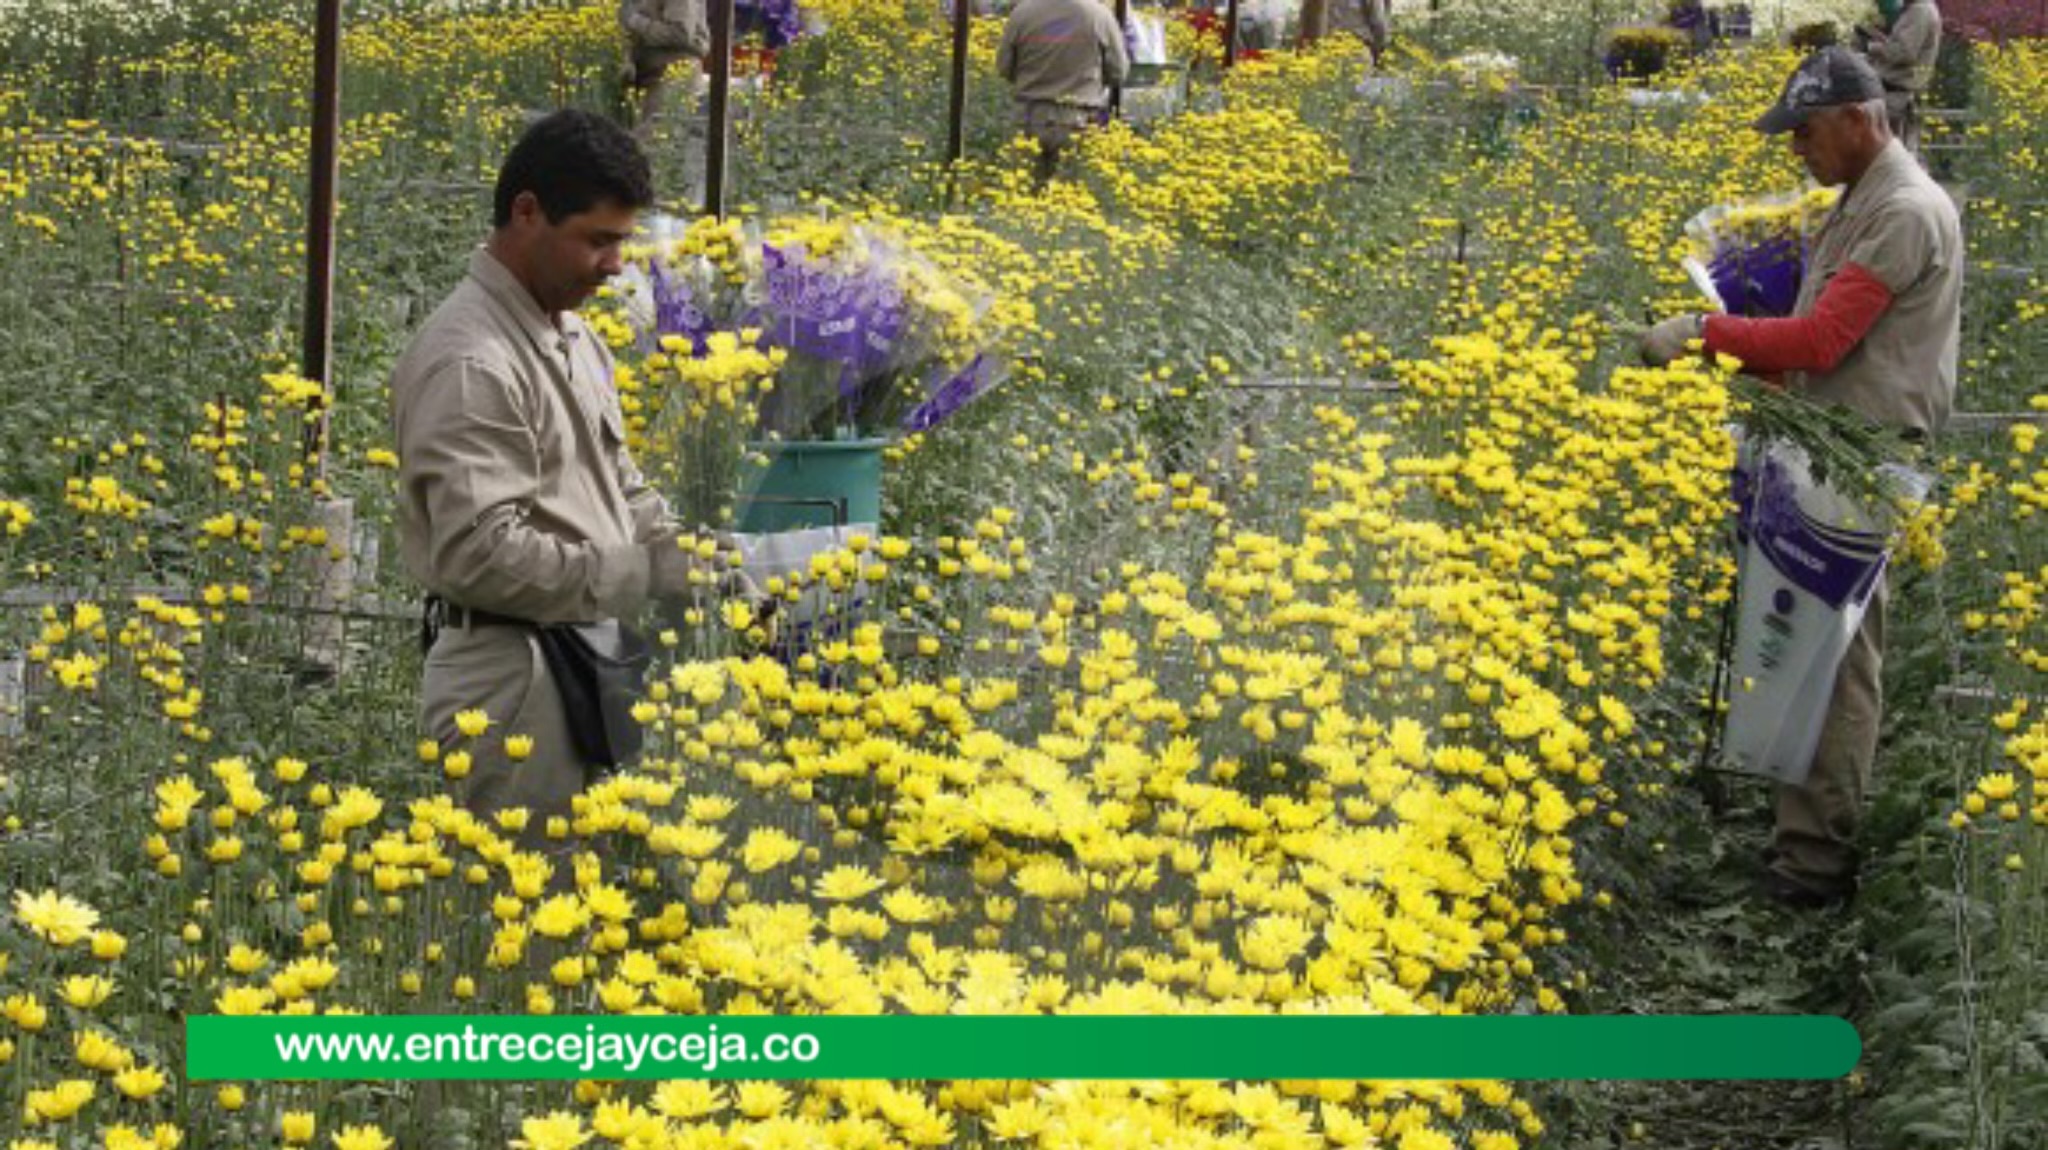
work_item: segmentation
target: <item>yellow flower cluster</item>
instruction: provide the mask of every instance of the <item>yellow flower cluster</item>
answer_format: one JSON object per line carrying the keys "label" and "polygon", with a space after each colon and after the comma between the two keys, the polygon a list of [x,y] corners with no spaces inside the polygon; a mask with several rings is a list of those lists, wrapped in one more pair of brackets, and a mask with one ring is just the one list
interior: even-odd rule
{"label": "yellow flower cluster", "polygon": [[8,536],[21,536],[35,521],[35,515],[28,504],[21,501],[0,498],[0,520],[4,520],[4,530]]}
{"label": "yellow flower cluster", "polygon": [[1121,123],[1086,138],[1080,151],[1088,176],[1101,181],[1108,195],[1143,222],[1218,244],[1269,237],[1288,240],[1303,230],[1328,231],[1327,219],[1314,204],[1315,197],[1349,170],[1342,153],[1325,134],[1306,125],[1295,111],[1282,107],[1233,106],[1221,111],[1177,117],[1151,136],[1142,136]]}
{"label": "yellow flower cluster", "polygon": [[[1040,507],[988,502],[917,537],[862,538],[764,586],[786,609],[822,597],[840,613],[786,658],[762,656],[764,613],[741,602],[668,620],[658,672],[634,712],[650,749],[637,769],[592,784],[563,815],[471,814],[437,789],[469,782],[491,752],[517,763],[556,752],[498,715],[461,711],[455,746],[320,748],[317,734],[247,730],[246,632],[287,551],[337,545],[297,516],[320,480],[283,462],[325,397],[294,375],[262,376],[257,400],[207,399],[183,452],[159,460],[141,439],[59,446],[81,464],[47,521],[0,501],[0,522],[31,541],[83,523],[137,542],[172,477],[205,509],[168,528],[197,573],[190,603],[143,595],[129,611],[71,602],[33,619],[32,661],[65,687],[34,734],[119,716],[109,745],[149,747],[136,818],[111,823],[148,896],[125,906],[72,878],[15,893],[0,978],[0,1051],[36,1139],[114,1147],[326,1142],[341,1150],[391,1150],[408,1136],[393,1112],[289,1083],[185,1090],[160,1039],[158,996],[182,1012],[1039,1013],[1556,1011],[1594,973],[1573,969],[1563,915],[1589,895],[1588,842],[1676,765],[1672,665],[1732,584],[1719,544],[1729,463],[1727,381],[1715,366],[1598,371],[1612,328],[1592,310],[1617,290],[1587,273],[1604,245],[1631,254],[1658,304],[1678,304],[1677,224],[1705,204],[1792,182],[1790,160],[1739,130],[1790,64],[1767,52],[1696,68],[1718,97],[1675,132],[1601,92],[1584,112],[1554,109],[1528,147],[1471,162],[1389,235],[1363,236],[1329,207],[1350,165],[1305,92],[1349,91],[1355,44],[1248,64],[1227,82],[1224,109],[1090,139],[1079,180],[1037,193],[1019,173],[981,167],[903,174],[900,195],[759,221],[768,239],[833,253],[864,228],[890,233],[941,274],[910,279],[955,341],[1001,340],[1020,356],[1082,345],[1175,252],[1285,254],[1278,275],[1330,308],[1387,294],[1389,329],[1345,340],[1356,367],[1401,385],[1392,397],[1308,399],[1200,450],[1155,451],[1135,429],[1195,409],[1238,349],[1203,350],[1208,375],[1148,363],[1098,391],[1026,362],[1043,425],[1004,428],[1001,465],[1074,500],[1096,537],[1064,537]],[[500,1139],[522,1147],[1098,1144],[1509,1150],[1545,1133],[1531,1103],[1500,1082],[672,1083],[543,1089],[504,1105]],[[139,275],[222,308],[247,276],[287,274],[294,192],[265,181],[298,141],[213,117],[230,192],[202,206],[161,194],[176,157],[142,147],[124,177],[97,163],[96,124],[67,125],[55,143],[12,141],[7,180],[40,196],[12,243],[44,244],[96,210],[129,222]],[[781,366],[744,334],[622,359],[619,389],[641,461],[670,483],[692,466],[729,491],[732,468],[698,450],[742,440],[749,403]],[[417,77],[430,56],[487,61],[450,109],[502,135],[517,121],[502,93],[565,84],[512,64],[608,45],[613,10],[587,3],[563,11],[375,23],[350,31],[353,66]],[[944,55],[933,21],[898,5],[822,0],[854,51],[825,61],[873,91],[898,91]],[[1909,548],[1930,559],[1965,512],[2018,522],[2042,505],[2036,434],[2024,426],[1916,520]],[[2048,730],[2022,703],[1995,716],[2007,760],[1959,803],[1973,832],[2043,822]],[[2048,571],[2014,561],[1969,626],[2000,641],[2016,671],[2043,671]],[[303,31],[265,25],[227,59],[181,50],[154,64],[194,83],[305,54]],[[351,122],[350,170],[374,172],[438,144],[387,114]],[[692,223],[671,255],[703,258],[732,286],[747,278],[746,218]],[[2014,48],[1992,82],[2040,103],[2039,58]],[[763,633],[746,655],[705,655],[693,636]],[[604,307],[591,320],[615,347],[632,334]],[[954,214],[913,212],[944,182]],[[996,21],[977,20],[974,51],[984,66]]]}
{"label": "yellow flower cluster", "polygon": [[[1839,198],[1839,190],[1834,188],[1813,188],[1781,202],[1745,202],[1732,207],[1716,221],[1716,231],[1720,237],[1754,243],[1780,237],[1798,239],[1813,236]],[[1712,252],[1702,249],[1694,253],[1701,258],[1709,257]]]}

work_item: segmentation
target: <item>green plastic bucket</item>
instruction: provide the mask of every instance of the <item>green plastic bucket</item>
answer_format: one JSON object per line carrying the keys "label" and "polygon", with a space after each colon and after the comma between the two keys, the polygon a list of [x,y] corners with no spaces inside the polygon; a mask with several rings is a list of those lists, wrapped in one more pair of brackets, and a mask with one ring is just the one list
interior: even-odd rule
{"label": "green plastic bucket", "polygon": [[887,440],[864,439],[843,441],[766,442],[749,444],[748,457],[766,456],[766,467],[753,462],[744,463],[736,506],[738,530],[751,535],[880,521],[883,453]]}

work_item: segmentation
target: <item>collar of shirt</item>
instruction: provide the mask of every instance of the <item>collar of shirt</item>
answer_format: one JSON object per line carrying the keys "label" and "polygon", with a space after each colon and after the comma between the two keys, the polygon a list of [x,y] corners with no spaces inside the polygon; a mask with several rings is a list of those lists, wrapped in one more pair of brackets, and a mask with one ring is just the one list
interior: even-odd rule
{"label": "collar of shirt", "polygon": [[516,320],[537,349],[560,360],[566,367],[578,333],[576,326],[565,321],[559,328],[551,317],[542,310],[531,294],[487,248],[479,247],[472,255],[469,265],[469,275],[478,282],[495,302]]}
{"label": "collar of shirt", "polygon": [[1901,174],[1900,165],[1914,163],[1902,144],[1894,138],[1884,148],[1857,182],[1845,191],[1832,217],[1845,219],[1861,215],[1873,204],[1882,198],[1887,189],[1896,184]]}

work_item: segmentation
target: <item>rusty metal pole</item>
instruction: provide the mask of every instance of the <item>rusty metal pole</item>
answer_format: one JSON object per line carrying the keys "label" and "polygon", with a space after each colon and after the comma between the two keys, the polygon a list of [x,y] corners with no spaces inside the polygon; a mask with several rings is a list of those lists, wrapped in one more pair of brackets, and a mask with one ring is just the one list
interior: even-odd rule
{"label": "rusty metal pole", "polygon": [[705,64],[709,72],[708,116],[705,173],[704,214],[723,219],[726,213],[726,183],[729,136],[732,36],[734,21],[734,0],[711,0],[710,13],[711,48]]}
{"label": "rusty metal pole", "polygon": [[1225,68],[1235,67],[1239,27],[1239,0],[1228,0],[1224,33],[1224,54],[1223,63]]}
{"label": "rusty metal pole", "polygon": [[340,119],[341,0],[318,0],[316,13],[313,112],[306,247],[306,282],[302,337],[301,372],[305,378],[320,383],[329,395],[316,421],[305,430],[304,454],[315,460],[316,475],[325,476],[328,417],[332,396],[333,286],[336,265],[335,224],[338,177],[338,140]]}
{"label": "rusty metal pole", "polygon": [[[1120,34],[1129,28],[1130,19],[1129,0],[1115,0],[1115,15]],[[1121,118],[1123,89],[1122,85],[1115,85],[1110,88],[1110,113],[1113,118]]]}
{"label": "rusty metal pole", "polygon": [[969,37],[972,0],[952,0],[953,29],[949,100],[948,164],[956,164],[964,158],[965,144],[965,110]]}
{"label": "rusty metal pole", "polygon": [[322,401],[318,415],[304,430],[303,454],[311,460],[313,502],[308,511],[310,524],[326,533],[327,544],[307,552],[305,601],[310,617],[301,638],[298,673],[307,682],[333,681],[341,672],[347,645],[344,613],[355,580],[353,500],[333,496],[326,487],[331,412],[335,402],[333,380],[333,290],[337,260],[335,236],[339,173],[338,139],[341,126],[342,0],[318,0],[316,11],[313,108],[310,147],[310,179],[306,247],[306,283],[301,362],[301,374],[322,386]]}

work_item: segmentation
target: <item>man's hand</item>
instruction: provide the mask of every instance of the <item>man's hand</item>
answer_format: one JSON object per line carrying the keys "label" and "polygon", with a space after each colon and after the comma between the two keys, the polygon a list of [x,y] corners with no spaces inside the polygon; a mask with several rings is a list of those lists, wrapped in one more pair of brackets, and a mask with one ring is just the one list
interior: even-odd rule
{"label": "man's hand", "polygon": [[703,585],[704,564],[698,559],[695,548],[683,537],[671,534],[657,537],[646,545],[650,563],[649,596],[658,599],[675,599],[689,596]]}
{"label": "man's hand", "polygon": [[722,599],[741,599],[756,609],[757,615],[773,610],[774,602],[750,574],[738,567],[731,567],[720,574],[717,581],[717,592]]}
{"label": "man's hand", "polygon": [[[735,550],[720,551],[714,561],[715,572],[710,589],[722,606],[736,601],[745,604],[749,621],[747,627],[750,637],[762,646],[771,646],[776,642],[779,629],[779,600],[766,592],[756,580],[739,565],[739,552]],[[730,622],[734,616],[726,615]]]}
{"label": "man's hand", "polygon": [[660,537],[649,543],[650,572],[649,595],[658,599],[674,599],[708,595],[720,598],[742,598],[760,610],[770,599],[740,564],[740,553],[728,540],[715,536],[704,538],[673,534]]}
{"label": "man's hand", "polygon": [[1704,315],[1686,314],[1662,321],[1644,332],[1640,339],[1639,349],[1643,362],[1651,367],[1661,367],[1689,353],[1688,345],[1702,338],[1704,333]]}

